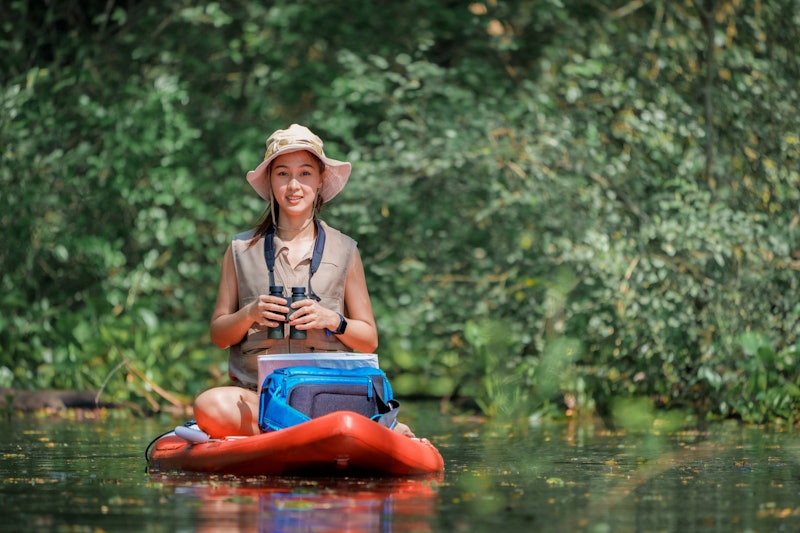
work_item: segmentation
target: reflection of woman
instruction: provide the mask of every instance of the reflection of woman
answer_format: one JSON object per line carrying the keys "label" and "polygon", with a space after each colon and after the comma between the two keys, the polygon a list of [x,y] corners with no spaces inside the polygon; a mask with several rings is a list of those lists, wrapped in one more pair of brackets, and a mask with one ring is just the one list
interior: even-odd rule
{"label": "reflection of woman", "polygon": [[[262,354],[325,351],[349,351],[374,352],[379,341],[361,258],[354,240],[318,220],[317,215],[322,205],[340,192],[348,180],[351,164],[328,158],[324,153],[322,140],[305,127],[295,124],[285,130],[277,130],[267,140],[264,161],[246,177],[261,197],[269,202],[268,211],[255,229],[235,236],[224,255],[217,299],[210,326],[212,342],[223,348],[230,347],[229,370],[234,385],[213,388],[202,393],[195,399],[194,410],[198,425],[212,437],[258,434],[257,357]],[[307,299],[290,304],[287,292],[283,297],[269,295],[269,286],[306,287]],[[282,327],[288,331],[287,325],[306,332],[305,340],[290,339],[287,331],[282,339],[270,339],[269,328]],[[397,424],[396,430],[411,434],[406,425]],[[274,268],[268,269],[269,258],[274,258]],[[288,325],[284,316],[293,309]]]}

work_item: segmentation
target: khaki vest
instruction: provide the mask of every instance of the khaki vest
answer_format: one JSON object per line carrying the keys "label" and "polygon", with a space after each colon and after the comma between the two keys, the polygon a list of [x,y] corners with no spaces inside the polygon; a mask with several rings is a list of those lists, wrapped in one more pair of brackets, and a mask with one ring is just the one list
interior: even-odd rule
{"label": "khaki vest", "polygon": [[[249,385],[257,384],[257,356],[267,354],[343,351],[353,351],[335,336],[327,334],[325,330],[307,330],[307,340],[289,340],[289,326],[285,325],[285,335],[283,340],[268,339],[268,328],[254,323],[240,344],[231,347],[229,357],[229,373],[232,378]],[[351,238],[321,222],[325,232],[326,240],[321,262],[310,283],[314,293],[321,298],[320,305],[344,315],[344,290],[347,273],[358,244]],[[269,294],[270,278],[264,255],[264,238],[260,239],[250,247],[249,242],[254,234],[254,229],[233,237],[231,245],[238,285],[239,309],[248,304],[263,294]],[[295,270],[291,269],[286,258],[286,249],[278,237],[274,239],[275,251],[275,285],[284,285],[284,296],[290,299],[292,286],[302,286],[307,288],[311,257],[311,248]]]}

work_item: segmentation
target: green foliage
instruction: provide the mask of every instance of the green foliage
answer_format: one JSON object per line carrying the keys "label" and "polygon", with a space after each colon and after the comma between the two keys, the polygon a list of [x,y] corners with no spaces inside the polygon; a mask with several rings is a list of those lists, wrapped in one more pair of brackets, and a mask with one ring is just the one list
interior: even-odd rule
{"label": "green foliage", "polygon": [[15,0],[1,8],[0,185],[0,386],[100,388],[111,398],[158,406],[157,385],[187,398],[226,377],[225,353],[211,347],[206,330],[216,291],[219,263],[230,235],[253,224],[264,207],[242,177],[258,163],[266,134],[292,122],[307,123],[324,138],[330,154],[354,162],[352,182],[322,215],[360,242],[380,332],[380,353],[399,393],[472,398],[485,413],[497,417],[596,409],[633,425],[656,406],[693,410],[703,416],[737,416],[749,421],[796,418],[800,394],[797,358],[800,328],[798,230],[800,207],[797,66],[800,27],[792,2],[645,2],[612,9],[582,0],[543,2],[329,2],[85,4],[72,0],[47,4]]}

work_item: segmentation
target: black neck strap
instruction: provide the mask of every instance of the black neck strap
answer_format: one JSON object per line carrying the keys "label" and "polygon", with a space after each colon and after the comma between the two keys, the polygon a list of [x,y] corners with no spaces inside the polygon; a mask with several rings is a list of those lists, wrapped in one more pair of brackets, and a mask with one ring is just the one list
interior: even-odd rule
{"label": "black neck strap", "polygon": [[[319,301],[319,297],[316,295],[311,287],[311,278],[320,266],[326,238],[324,230],[318,219],[315,219],[316,235],[309,274],[307,292],[310,298]],[[270,285],[276,285],[274,276],[275,254],[274,241],[275,231],[275,227],[271,226],[265,235],[264,244],[264,254],[270,278]]]}

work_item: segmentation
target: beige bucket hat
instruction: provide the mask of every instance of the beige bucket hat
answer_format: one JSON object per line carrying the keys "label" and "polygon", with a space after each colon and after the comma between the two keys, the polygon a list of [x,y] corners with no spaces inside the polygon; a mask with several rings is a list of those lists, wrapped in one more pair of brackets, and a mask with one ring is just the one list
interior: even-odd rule
{"label": "beige bucket hat", "polygon": [[305,150],[314,154],[324,163],[323,182],[320,194],[323,201],[327,202],[339,193],[348,181],[352,164],[327,157],[324,153],[322,140],[306,127],[293,123],[289,128],[275,131],[266,141],[266,150],[263,162],[254,170],[247,172],[247,180],[260,196],[266,200],[271,200],[271,189],[267,174],[267,167],[277,156],[297,151]]}

